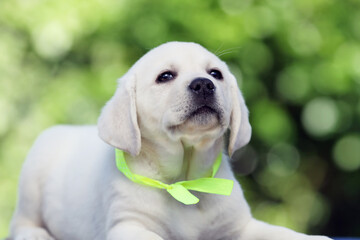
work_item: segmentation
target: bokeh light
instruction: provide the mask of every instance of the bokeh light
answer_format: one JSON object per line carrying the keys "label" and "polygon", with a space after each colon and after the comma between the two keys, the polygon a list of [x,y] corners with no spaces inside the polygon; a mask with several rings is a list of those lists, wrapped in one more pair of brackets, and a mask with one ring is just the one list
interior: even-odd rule
{"label": "bokeh light", "polygon": [[337,141],[334,147],[333,152],[333,157],[336,164],[339,168],[345,171],[355,171],[359,169],[360,167],[360,135],[358,134],[351,134],[343,137]]}
{"label": "bokeh light", "polygon": [[280,143],[272,147],[267,156],[267,162],[269,166],[269,170],[273,173],[280,176],[286,176],[294,173],[297,169],[299,165],[300,157],[299,153],[296,148],[292,146],[289,144],[284,143]]}
{"label": "bokeh light", "polygon": [[280,73],[277,79],[276,86],[279,93],[283,98],[293,103],[301,104],[309,97],[312,90],[310,82],[310,78],[307,70],[304,66],[298,65],[294,65],[296,66],[291,66]]}
{"label": "bokeh light", "polygon": [[304,127],[308,133],[316,137],[323,137],[335,132],[339,121],[340,116],[339,115],[339,111],[335,103],[332,99],[328,98],[320,97],[313,100],[306,104],[302,114],[302,122]]}
{"label": "bokeh light", "polygon": [[56,22],[51,22],[34,31],[33,36],[34,45],[36,50],[39,55],[43,57],[51,60],[59,58],[64,55],[70,50],[72,43],[72,37],[64,28],[60,23]]}
{"label": "bokeh light", "polygon": [[294,53],[297,54],[304,56],[314,54],[320,49],[322,41],[320,33],[314,25],[307,23],[303,23],[301,22],[297,24],[291,29],[290,35],[288,40],[291,47]]}
{"label": "bokeh light", "polygon": [[243,176],[248,175],[253,173],[256,168],[258,164],[258,157],[256,152],[254,148],[250,145],[249,145],[244,148],[240,150],[235,152],[231,158],[232,160],[232,166],[235,172],[238,174]]}
{"label": "bokeh light", "polygon": [[272,56],[267,47],[263,43],[254,41],[247,44],[241,49],[240,54],[240,60],[242,64],[242,71],[246,72],[247,71],[251,71],[256,74],[260,73],[270,68],[272,64]]}
{"label": "bokeh light", "polygon": [[265,142],[271,145],[278,142],[290,140],[294,135],[293,131],[292,122],[287,113],[282,107],[275,103],[263,100],[258,102],[253,108],[251,118],[253,126],[254,133],[261,139]]}
{"label": "bokeh light", "polygon": [[253,0],[236,1],[237,0],[221,0],[220,3],[221,8],[227,13],[233,15],[241,13],[251,6]]}

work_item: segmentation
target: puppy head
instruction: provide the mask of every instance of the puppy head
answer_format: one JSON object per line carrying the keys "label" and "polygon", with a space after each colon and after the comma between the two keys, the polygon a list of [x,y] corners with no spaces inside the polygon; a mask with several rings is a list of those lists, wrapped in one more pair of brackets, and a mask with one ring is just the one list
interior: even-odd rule
{"label": "puppy head", "polygon": [[196,145],[203,141],[214,141],[224,134],[225,130],[230,129],[230,133],[228,150],[230,155],[249,141],[251,134],[251,129],[248,119],[248,112],[242,96],[238,88],[236,80],[229,70],[226,64],[198,44],[177,42],[171,42],[162,45],[152,50],[142,57],[119,81],[119,86],[114,96],[105,106],[100,116],[98,124],[99,134],[102,139],[114,147],[121,149],[133,155],[139,154],[141,147],[141,136],[154,139],[158,136],[163,136],[171,141],[181,141],[188,145]]}

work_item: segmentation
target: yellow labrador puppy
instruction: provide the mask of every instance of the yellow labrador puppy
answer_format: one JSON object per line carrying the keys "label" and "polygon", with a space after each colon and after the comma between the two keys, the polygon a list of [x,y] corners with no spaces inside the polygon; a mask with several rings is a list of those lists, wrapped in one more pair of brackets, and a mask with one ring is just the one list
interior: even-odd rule
{"label": "yellow labrador puppy", "polygon": [[123,150],[128,167],[133,173],[166,183],[205,178],[213,167],[216,158],[224,147],[229,156],[250,141],[251,129],[248,119],[248,111],[235,79],[224,62],[198,44],[178,42],[170,42],[153,49],[139,60],[119,81],[119,86],[111,100],[104,107],[97,126],[56,126],[44,132],[37,140],[27,158],[21,174],[18,205],[12,220],[10,239],[19,240],[221,240],[325,240],[330,238],[319,236],[307,236],[282,227],[273,226],[253,219],[240,187],[233,174],[228,159],[225,155],[215,177],[235,181],[231,196],[226,196],[207,193],[191,192],[201,200],[197,204],[186,205],[173,198],[166,190],[147,186],[134,182],[119,171],[115,163],[115,148]]}

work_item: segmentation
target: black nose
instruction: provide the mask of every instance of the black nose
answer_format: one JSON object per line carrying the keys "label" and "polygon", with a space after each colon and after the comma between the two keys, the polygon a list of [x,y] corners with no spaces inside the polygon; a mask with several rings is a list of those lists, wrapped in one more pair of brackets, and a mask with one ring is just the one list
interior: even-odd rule
{"label": "black nose", "polygon": [[206,78],[196,78],[190,83],[189,88],[193,93],[203,97],[206,98],[212,96],[214,93],[216,88],[212,81]]}

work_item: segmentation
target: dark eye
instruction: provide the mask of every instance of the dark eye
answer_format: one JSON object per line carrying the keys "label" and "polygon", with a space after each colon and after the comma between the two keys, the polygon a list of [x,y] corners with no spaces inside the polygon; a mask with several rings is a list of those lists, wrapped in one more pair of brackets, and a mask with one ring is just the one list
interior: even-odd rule
{"label": "dark eye", "polygon": [[223,79],[222,73],[218,70],[214,69],[211,69],[209,72],[209,73],[212,77],[216,79],[221,80]]}
{"label": "dark eye", "polygon": [[156,82],[159,83],[164,83],[169,81],[175,79],[176,75],[176,73],[175,72],[167,71],[162,73],[157,77]]}

